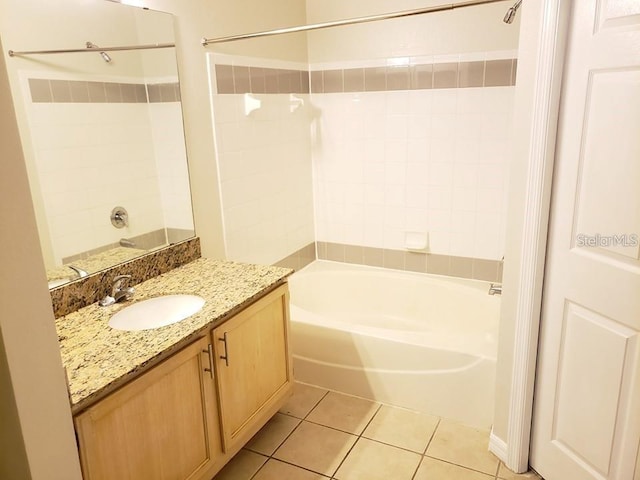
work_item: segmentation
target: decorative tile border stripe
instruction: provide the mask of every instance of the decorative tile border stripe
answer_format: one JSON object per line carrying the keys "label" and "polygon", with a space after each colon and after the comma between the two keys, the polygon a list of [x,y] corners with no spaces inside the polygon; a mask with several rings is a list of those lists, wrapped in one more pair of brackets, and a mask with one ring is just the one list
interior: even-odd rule
{"label": "decorative tile border stripe", "polygon": [[317,242],[318,258],[334,261],[372,266],[423,273],[442,275],[493,282],[502,282],[502,261],[423,253],[341,244],[326,242]]}
{"label": "decorative tile border stripe", "polygon": [[297,70],[230,65],[224,64],[216,64],[215,69],[217,88],[217,94],[242,94],[246,93],[265,94],[285,94],[296,93],[301,94],[310,93],[309,82],[309,72],[305,70]]}
{"label": "decorative tile border stripe", "polygon": [[180,100],[179,82],[149,84],[65,80],[33,78],[28,79],[32,102],[37,103],[145,103],[176,102]]}
{"label": "decorative tile border stripe", "polygon": [[514,86],[516,77],[517,59],[475,61],[378,67],[312,71],[310,73],[312,93],[328,93],[407,90],[429,89]]}
{"label": "decorative tile border stripe", "polygon": [[293,269],[297,271],[303,268],[315,260],[316,260],[316,243],[313,242],[302,248],[274,264],[275,266]]}
{"label": "decorative tile border stripe", "polygon": [[135,285],[197,259],[201,257],[200,240],[196,237],[162,249],[102,271],[96,273],[54,289],[50,291],[55,318],[66,315],[98,301],[110,292],[113,278],[118,275],[127,274],[132,275],[129,285]]}
{"label": "decorative tile border stripe", "polygon": [[216,64],[215,69],[218,94],[266,93],[270,94],[309,93],[332,93],[455,88],[511,86],[515,85],[517,66],[517,58],[508,59],[409,65],[307,71],[220,64]]}
{"label": "decorative tile border stripe", "polygon": [[173,82],[171,83],[167,83],[147,84],[147,88],[149,103],[181,102],[181,98],[179,84],[178,82]]}

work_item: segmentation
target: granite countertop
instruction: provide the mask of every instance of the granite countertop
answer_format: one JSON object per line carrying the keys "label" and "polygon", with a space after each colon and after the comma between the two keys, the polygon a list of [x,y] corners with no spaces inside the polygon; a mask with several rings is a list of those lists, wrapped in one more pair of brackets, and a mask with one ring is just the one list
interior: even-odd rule
{"label": "granite countertop", "polygon": [[[283,283],[292,270],[278,267],[245,264],[201,258],[137,285],[133,300],[106,307],[102,307],[95,303],[57,319],[56,324],[63,364],[67,372],[72,412],[77,413],[141,373],[195,340],[254,301]],[[178,323],[150,330],[138,331],[119,331],[108,326],[108,321],[113,314],[134,302],[167,294],[196,294],[206,299],[206,303],[200,312]]]}
{"label": "granite countertop", "polygon": [[[89,273],[93,273],[140,256],[149,252],[143,249],[123,247],[115,247],[93,255],[84,259],[79,259],[70,263],[72,265]],[[47,269],[47,278],[49,281],[56,280],[74,280],[78,278],[76,272],[68,268],[68,264],[58,267]]]}

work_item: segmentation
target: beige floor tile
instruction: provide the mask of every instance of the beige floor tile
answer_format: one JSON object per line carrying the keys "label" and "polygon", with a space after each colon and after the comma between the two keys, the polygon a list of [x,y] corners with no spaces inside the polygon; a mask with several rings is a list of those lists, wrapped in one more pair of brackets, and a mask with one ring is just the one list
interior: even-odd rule
{"label": "beige floor tile", "polygon": [[299,424],[301,420],[281,413],[277,413],[267,423],[247,444],[245,448],[268,456],[272,455],[275,451],[295,428]]}
{"label": "beige floor tile", "polygon": [[383,405],[363,433],[364,437],[417,452],[423,453],[439,421],[437,417],[399,408]]}
{"label": "beige floor tile", "polygon": [[422,457],[418,454],[370,440],[362,438],[358,441],[336,473],[335,478],[341,480],[411,480]]}
{"label": "beige floor tile", "polygon": [[213,480],[250,480],[253,476],[268,459],[267,457],[247,450],[240,450],[222,470],[215,476]]}
{"label": "beige floor tile", "polygon": [[307,417],[307,420],[313,422],[355,434],[360,434],[364,429],[379,407],[379,404],[369,400],[333,392],[329,392]]}
{"label": "beige floor tile", "polygon": [[300,383],[295,383],[293,394],[289,401],[280,409],[280,412],[300,418],[304,418],[322,398],[327,392],[327,390],[317,387]]}
{"label": "beige floor tile", "polygon": [[426,452],[427,455],[491,475],[495,475],[498,467],[498,459],[488,451],[488,431],[462,425],[442,419]]}
{"label": "beige floor tile", "polygon": [[319,425],[303,421],[276,452],[273,457],[328,476],[332,476],[357,439],[356,436]]}
{"label": "beige floor tile", "polygon": [[490,480],[495,477],[492,475],[488,475],[461,467],[430,458],[425,457],[413,480]]}
{"label": "beige floor tile", "polygon": [[533,471],[527,472],[523,474],[516,474],[509,470],[501,461],[498,473],[498,477],[503,480],[539,480],[542,478]]}
{"label": "beige floor tile", "polygon": [[270,459],[263,467],[254,478],[253,480],[321,480],[329,478],[289,464],[278,461],[279,460]]}

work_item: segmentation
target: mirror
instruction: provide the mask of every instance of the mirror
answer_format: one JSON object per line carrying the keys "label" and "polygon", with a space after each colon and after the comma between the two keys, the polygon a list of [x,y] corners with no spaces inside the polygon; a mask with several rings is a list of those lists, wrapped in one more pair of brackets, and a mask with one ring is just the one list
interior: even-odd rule
{"label": "mirror", "polygon": [[[5,0],[0,7],[0,27],[4,49],[16,51],[16,56],[5,55],[28,170],[42,248],[51,288],[193,236],[194,230],[186,157],[175,48],[109,50],[109,48],[174,43],[173,18],[170,14],[139,8],[105,0],[66,0],[60,3],[41,0]],[[25,51],[85,49],[90,52],[46,54],[20,54]]]}

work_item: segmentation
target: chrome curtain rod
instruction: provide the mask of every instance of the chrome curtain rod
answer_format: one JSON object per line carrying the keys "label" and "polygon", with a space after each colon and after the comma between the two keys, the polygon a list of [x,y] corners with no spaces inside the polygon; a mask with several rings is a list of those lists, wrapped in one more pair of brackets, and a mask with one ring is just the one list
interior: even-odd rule
{"label": "chrome curtain rod", "polygon": [[446,4],[410,10],[354,18],[293,27],[283,28],[265,31],[215,38],[209,38],[203,37],[201,41],[203,46],[219,43],[223,43],[240,40],[278,35],[290,33],[296,33],[322,29],[377,21],[419,15],[475,6],[500,2],[505,0],[469,0],[457,3]]}
{"label": "chrome curtain rod", "polygon": [[41,50],[27,51],[17,51],[9,50],[8,53],[10,57],[42,54],[51,54],[74,53],[91,53],[95,54],[98,50],[101,52],[135,50],[158,49],[175,47],[174,43],[159,43],[157,44],[133,45],[127,46],[105,47],[90,48],[88,47],[80,49]]}

